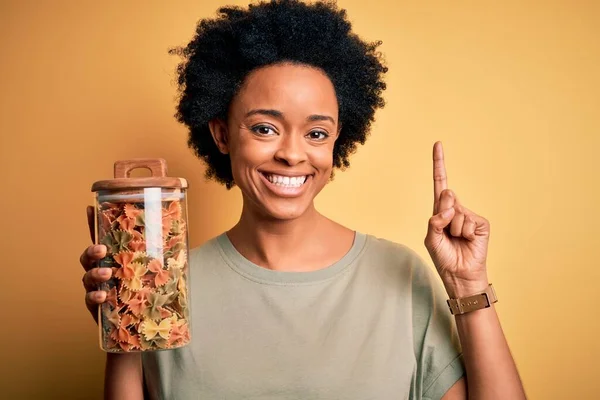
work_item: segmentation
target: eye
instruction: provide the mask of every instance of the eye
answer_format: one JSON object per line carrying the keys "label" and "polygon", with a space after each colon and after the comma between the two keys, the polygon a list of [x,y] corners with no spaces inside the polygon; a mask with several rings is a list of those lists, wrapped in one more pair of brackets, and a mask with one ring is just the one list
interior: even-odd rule
{"label": "eye", "polygon": [[330,135],[323,131],[311,131],[307,136],[312,140],[322,141],[323,140],[327,139],[329,136]]}
{"label": "eye", "polygon": [[276,132],[272,127],[265,125],[258,125],[251,128],[251,130],[255,133],[261,136],[271,136],[276,134]]}

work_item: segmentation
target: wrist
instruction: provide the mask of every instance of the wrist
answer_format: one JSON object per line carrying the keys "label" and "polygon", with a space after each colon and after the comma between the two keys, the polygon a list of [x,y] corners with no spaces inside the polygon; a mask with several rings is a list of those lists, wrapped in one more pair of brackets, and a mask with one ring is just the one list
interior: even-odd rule
{"label": "wrist", "polygon": [[465,280],[454,278],[447,279],[443,280],[444,286],[449,297],[453,299],[466,297],[471,295],[485,291],[489,284],[488,276],[483,276],[478,279],[474,280]]}

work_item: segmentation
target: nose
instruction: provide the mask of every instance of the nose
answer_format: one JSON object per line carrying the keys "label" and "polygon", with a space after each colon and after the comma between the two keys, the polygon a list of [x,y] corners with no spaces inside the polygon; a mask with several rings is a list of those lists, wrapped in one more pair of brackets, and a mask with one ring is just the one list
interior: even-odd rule
{"label": "nose", "polygon": [[289,166],[294,166],[299,164],[302,162],[307,160],[305,145],[302,135],[292,134],[284,134],[281,138],[279,145],[275,154],[275,158],[279,161],[283,162]]}

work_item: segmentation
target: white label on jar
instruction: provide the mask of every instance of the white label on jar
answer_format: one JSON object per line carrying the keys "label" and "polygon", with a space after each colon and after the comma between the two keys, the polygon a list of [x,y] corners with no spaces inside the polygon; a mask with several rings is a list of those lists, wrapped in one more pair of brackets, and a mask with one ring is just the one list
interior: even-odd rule
{"label": "white label on jar", "polygon": [[162,188],[144,188],[145,228],[146,251],[152,258],[163,259],[162,214]]}

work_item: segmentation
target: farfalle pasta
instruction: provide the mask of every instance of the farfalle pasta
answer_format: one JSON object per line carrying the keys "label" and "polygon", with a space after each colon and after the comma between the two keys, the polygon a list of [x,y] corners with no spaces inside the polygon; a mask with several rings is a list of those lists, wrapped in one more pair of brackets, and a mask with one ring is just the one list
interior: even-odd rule
{"label": "farfalle pasta", "polygon": [[[107,299],[99,308],[100,347],[108,352],[152,351],[178,348],[189,343],[191,339],[188,283],[189,277],[187,229],[184,189],[188,187],[184,179],[166,177],[166,165],[163,160],[145,159],[115,162],[115,179],[96,182],[91,189],[97,193],[96,212],[96,230],[97,242],[107,247],[107,256],[99,262],[99,266],[113,268],[113,277],[100,288],[107,291]],[[137,167],[149,168],[152,172],[152,178],[129,178],[130,170]]]}
{"label": "farfalle pasta", "polygon": [[[112,352],[124,352],[136,350],[155,350],[179,347],[188,343],[190,339],[187,302],[187,277],[186,224],[182,217],[181,203],[178,199],[161,203],[160,226],[151,227],[145,217],[144,203],[124,203],[104,202],[99,204],[98,213],[101,221],[105,221],[98,230],[99,242],[107,246],[108,250],[107,257],[102,260],[102,265],[114,267],[114,277],[107,285],[108,296],[101,308],[100,318],[102,346],[105,350]],[[145,240],[147,230],[156,229],[162,236],[162,243],[150,250]]]}

